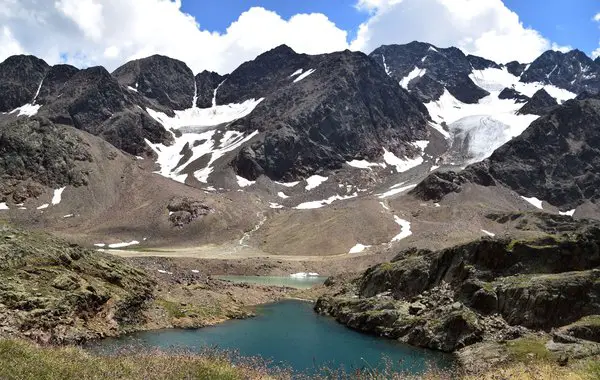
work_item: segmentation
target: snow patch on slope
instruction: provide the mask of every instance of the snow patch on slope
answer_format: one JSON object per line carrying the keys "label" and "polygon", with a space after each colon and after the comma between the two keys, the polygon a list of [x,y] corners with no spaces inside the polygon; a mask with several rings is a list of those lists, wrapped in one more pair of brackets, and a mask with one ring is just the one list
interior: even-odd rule
{"label": "snow patch on slope", "polygon": [[407,171],[423,163],[423,157],[418,157],[411,159],[401,159],[396,156],[392,153],[388,151],[384,147],[384,154],[383,158],[386,163],[391,166],[395,166],[398,173],[402,173]]}
{"label": "snow patch on slope", "polygon": [[254,184],[255,184],[256,181],[252,181],[248,180],[247,179],[240,176],[236,175],[236,179],[239,187],[243,187],[242,188],[250,186]]}
{"label": "snow patch on slope", "polygon": [[408,89],[408,86],[411,81],[426,74],[426,69],[421,69],[416,66],[415,67],[406,77],[405,77],[400,81],[400,85],[405,89]]}
{"label": "snow patch on slope", "polygon": [[175,116],[171,117],[161,112],[147,108],[146,110],[152,117],[163,125],[167,130],[174,129],[179,129],[183,127],[212,127],[228,123],[249,115],[265,98],[251,99],[247,100],[242,103],[234,103],[226,105],[214,105],[210,108],[199,108],[195,107],[179,111],[175,111]]}
{"label": "snow patch on slope", "polygon": [[301,210],[314,209],[321,208],[334,202],[338,200],[345,200],[357,197],[358,195],[357,193],[351,194],[353,195],[345,196],[335,195],[323,200],[314,201],[302,203],[293,208],[296,209]]}
{"label": "snow patch on slope", "polygon": [[307,190],[311,190],[319,186],[323,183],[328,180],[328,177],[325,177],[317,175],[314,175],[306,179],[307,185],[305,188]]}
{"label": "snow patch on slope", "polygon": [[543,200],[541,200],[535,197],[530,197],[530,198],[522,196],[520,197],[535,207],[541,210],[543,210],[543,205],[542,207]]}
{"label": "snow patch on slope", "polygon": [[54,192],[53,197],[51,201],[52,206],[53,205],[56,205],[60,203],[62,199],[62,194],[66,187],[61,187],[63,188],[55,189]]}
{"label": "snow patch on slope", "polygon": [[316,71],[315,69],[309,69],[309,70],[299,75],[294,81],[294,83],[295,83],[299,82],[307,77]]}
{"label": "snow patch on slope", "polygon": [[364,245],[359,243],[350,249],[348,253],[350,254],[354,254],[363,252],[363,251],[371,246],[367,245]]}
{"label": "snow patch on slope", "polygon": [[394,242],[402,240],[412,235],[411,227],[411,223],[394,215],[394,220],[401,228],[401,232],[390,241]]}
{"label": "snow patch on slope", "polygon": [[569,211],[563,212],[559,211],[559,214],[565,216],[573,216],[576,211],[576,209],[574,209]]}

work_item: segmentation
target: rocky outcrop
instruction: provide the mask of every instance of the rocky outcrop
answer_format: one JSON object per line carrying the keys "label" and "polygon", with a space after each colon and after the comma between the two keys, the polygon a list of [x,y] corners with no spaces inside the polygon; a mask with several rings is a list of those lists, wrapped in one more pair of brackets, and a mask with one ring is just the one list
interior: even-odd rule
{"label": "rocky outcrop", "polygon": [[543,89],[539,89],[531,98],[517,113],[523,115],[528,114],[532,114],[541,116],[551,111],[554,107],[558,106],[558,102]]}
{"label": "rocky outcrop", "polygon": [[51,67],[44,78],[40,90],[37,100],[37,103],[43,105],[47,104],[55,100],[61,95],[61,91],[64,85],[79,71],[76,67],[64,64],[60,64]]}
{"label": "rocky outcrop", "polygon": [[473,70],[472,62],[482,68],[496,67],[492,62],[479,57],[468,58],[461,50],[453,47],[444,49],[436,47],[430,44],[418,42],[414,42],[404,45],[384,45],[374,50],[369,56],[377,63],[397,82],[403,82],[414,70],[418,69],[419,73],[414,79],[405,84],[409,91],[425,103],[439,99],[447,89],[455,98],[465,103],[475,103],[490,94],[475,84],[469,77]]}
{"label": "rocky outcrop", "polygon": [[584,53],[576,49],[565,53],[551,50],[544,53],[532,63],[523,73],[520,80],[526,83],[530,83],[537,82],[550,85],[554,85],[561,88],[566,89],[576,94],[586,91],[597,92],[600,88],[600,67],[590,58]]}
{"label": "rocky outcrop", "polygon": [[490,68],[499,69],[502,67],[501,66],[494,62],[490,60],[477,56],[472,55],[468,54],[467,58],[470,63],[475,70],[484,70]]}
{"label": "rocky outcrop", "polygon": [[440,199],[448,193],[460,191],[461,186],[468,182],[486,186],[503,185],[526,197],[537,197],[565,211],[573,209],[586,201],[597,202],[600,197],[600,177],[597,170],[600,165],[600,151],[596,148],[600,142],[600,98],[596,96],[581,100],[571,100],[556,108],[543,117],[533,122],[520,136],[516,137],[495,151],[488,159],[470,166],[460,173],[434,173],[414,189],[411,193],[423,199]]}
{"label": "rocky outcrop", "polygon": [[182,227],[189,224],[195,220],[212,212],[211,208],[200,201],[187,198],[182,198],[176,197],[171,200],[168,205],[167,208],[169,212],[169,220],[174,227]]}
{"label": "rocky outcrop", "polygon": [[[319,56],[292,55],[289,48],[280,47],[269,53],[275,58],[274,68],[285,58],[286,65],[279,71],[272,72],[269,68],[270,76],[261,85],[265,90],[275,82],[279,89],[270,93],[256,92],[246,96],[267,96],[250,115],[232,124],[231,128],[249,132],[257,130],[261,133],[255,142],[241,150],[233,164],[239,175],[252,180],[263,174],[273,179],[293,180],[306,177],[321,171],[338,168],[345,162],[354,159],[379,160],[383,154],[385,148],[401,157],[413,157],[421,152],[409,142],[427,139],[428,133],[426,128],[428,115],[424,106],[395,83],[380,66],[363,54],[347,51]],[[221,91],[234,83],[238,74],[236,69],[227,79],[216,95],[218,100]],[[311,70],[306,77],[292,76],[298,67]],[[264,55],[256,59],[259,71],[272,66],[264,64]],[[251,62],[243,65],[240,69],[250,70]]]}
{"label": "rocky outcrop", "polygon": [[164,56],[158,55],[154,55],[149,57],[128,62],[115,70],[112,74],[121,85],[137,91],[141,95],[149,99],[154,103],[164,107],[168,110],[180,110],[192,107],[193,99],[195,91],[195,81],[193,73],[184,62]]}
{"label": "rocky outcrop", "polygon": [[65,82],[56,96],[47,95],[54,100],[41,108],[39,114],[48,118],[56,123],[70,125],[94,135],[102,137],[116,147],[135,155],[141,155],[151,151],[145,141],[168,143],[172,140],[172,134],[137,105],[144,104],[144,100],[138,94],[132,93],[122,86],[102,67],[92,67],[78,72]]}
{"label": "rocky outcrop", "polygon": [[152,297],[155,283],[142,272],[114,256],[69,244],[45,234],[21,231],[7,226],[0,226],[0,238],[3,243],[0,247],[0,273],[3,279],[0,289],[0,328],[4,334],[27,338],[45,343],[75,343],[88,339],[119,334],[133,326],[144,322],[143,312]]}
{"label": "rocky outcrop", "polygon": [[215,92],[219,85],[223,83],[227,76],[222,76],[214,72],[210,72],[205,70],[195,76],[196,89],[197,93],[197,97],[196,106],[200,108],[210,108],[213,104],[213,100],[215,97]]}
{"label": "rocky outcrop", "polygon": [[47,187],[58,188],[68,185],[79,186],[86,184],[87,180],[86,170],[79,163],[91,161],[91,156],[84,142],[64,127],[58,126],[46,119],[35,117],[33,118],[20,118],[13,122],[5,125],[0,124],[0,202],[5,201],[8,197],[12,197],[14,202],[18,204],[28,198],[37,196],[43,192],[42,185]]}
{"label": "rocky outcrop", "polygon": [[268,96],[297,79],[291,75],[301,70],[306,71],[314,68],[313,57],[303,54],[298,54],[286,45],[282,45],[260,55],[252,61],[246,62],[241,65],[228,76],[216,95],[216,104],[240,103],[249,99],[259,99]]}
{"label": "rocky outcrop", "polygon": [[38,89],[49,68],[46,62],[33,56],[25,55],[18,55],[7,58],[4,62],[0,63],[0,112],[9,112],[25,104],[33,102]]}
{"label": "rocky outcrop", "polygon": [[499,99],[512,99],[519,103],[525,103],[531,99],[525,95],[524,95],[517,91],[513,88],[504,88],[500,93],[498,96]]}
{"label": "rocky outcrop", "polygon": [[[545,330],[578,323],[589,330],[591,323],[581,324],[582,318],[597,315],[600,311],[600,244],[600,224],[592,221],[573,221],[570,217],[552,217],[561,233],[523,240],[487,238],[438,251],[411,248],[400,253],[391,262],[373,266],[355,281],[356,287],[348,292],[320,298],[315,307],[316,312],[332,315],[339,321],[353,328],[386,336],[412,344],[450,352],[483,340],[497,341],[516,338],[531,330]],[[578,329],[579,336],[596,336]],[[525,218],[529,216],[515,214],[516,219]],[[576,334],[571,325],[571,333]]]}
{"label": "rocky outcrop", "polygon": [[516,61],[512,61],[508,63],[503,66],[507,69],[507,71],[515,76],[520,77],[523,73],[527,67],[527,64],[523,64]]}

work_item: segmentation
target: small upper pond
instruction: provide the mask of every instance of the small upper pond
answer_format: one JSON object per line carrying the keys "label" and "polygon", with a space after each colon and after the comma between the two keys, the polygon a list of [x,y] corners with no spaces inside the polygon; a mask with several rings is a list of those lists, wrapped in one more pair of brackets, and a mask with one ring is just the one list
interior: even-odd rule
{"label": "small upper pond", "polygon": [[330,318],[317,315],[312,309],[313,304],[301,301],[287,300],[280,302],[262,306],[257,309],[257,317],[244,320],[232,320],[216,326],[193,330],[181,330],[177,329],[142,332],[119,338],[107,339],[94,344],[90,349],[95,352],[109,354],[125,348],[136,347],[144,349],[160,349],[165,352],[176,350],[200,351],[207,347],[215,347],[225,350],[233,350],[244,356],[258,356],[272,361],[272,365],[289,367],[299,373],[311,374],[326,365],[330,368],[344,368],[347,372],[360,368],[383,368],[385,358],[392,363],[394,369],[406,371],[413,374],[419,374],[427,368],[428,364],[443,368],[452,364],[452,357],[441,353],[415,348],[395,341],[363,334],[349,329]]}
{"label": "small upper pond", "polygon": [[214,276],[215,278],[236,283],[245,283],[263,285],[278,286],[302,289],[307,289],[313,286],[323,284],[328,277],[316,276],[239,276],[227,276]]}

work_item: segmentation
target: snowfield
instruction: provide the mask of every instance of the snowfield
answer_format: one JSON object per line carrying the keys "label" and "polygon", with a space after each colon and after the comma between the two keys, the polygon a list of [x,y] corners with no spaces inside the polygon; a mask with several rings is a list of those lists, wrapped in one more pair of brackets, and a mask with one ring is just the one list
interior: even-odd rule
{"label": "snowfield", "polygon": [[354,198],[358,196],[358,193],[351,194],[353,195],[345,196],[335,195],[323,200],[314,201],[302,203],[293,208],[300,210],[315,209],[323,207],[332,203],[339,200],[345,200]]}

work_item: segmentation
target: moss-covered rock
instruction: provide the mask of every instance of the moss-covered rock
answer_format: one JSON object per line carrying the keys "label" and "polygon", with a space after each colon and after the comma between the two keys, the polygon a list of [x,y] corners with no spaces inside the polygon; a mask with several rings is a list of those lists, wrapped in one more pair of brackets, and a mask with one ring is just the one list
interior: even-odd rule
{"label": "moss-covered rock", "polygon": [[146,274],[132,267],[123,260],[105,253],[89,250],[42,233],[27,232],[1,224],[0,229],[0,276],[3,280],[0,286],[0,329],[11,334],[46,342],[72,342],[100,336],[115,335],[132,325],[143,322],[143,310],[152,299],[154,283]]}

